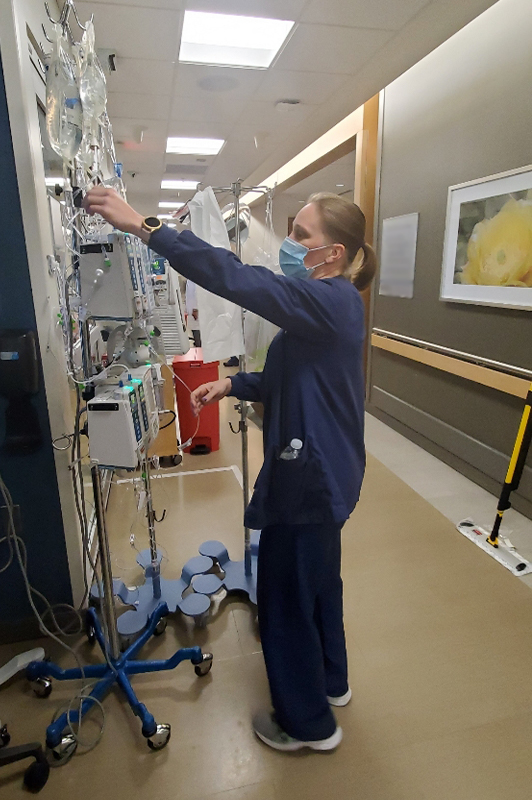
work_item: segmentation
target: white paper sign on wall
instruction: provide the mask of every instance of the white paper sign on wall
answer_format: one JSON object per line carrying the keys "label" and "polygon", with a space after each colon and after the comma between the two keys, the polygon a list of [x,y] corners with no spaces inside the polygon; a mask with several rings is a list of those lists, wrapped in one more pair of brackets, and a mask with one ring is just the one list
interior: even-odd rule
{"label": "white paper sign on wall", "polygon": [[380,277],[379,294],[392,297],[413,298],[417,239],[419,217],[417,213],[383,219],[380,261]]}

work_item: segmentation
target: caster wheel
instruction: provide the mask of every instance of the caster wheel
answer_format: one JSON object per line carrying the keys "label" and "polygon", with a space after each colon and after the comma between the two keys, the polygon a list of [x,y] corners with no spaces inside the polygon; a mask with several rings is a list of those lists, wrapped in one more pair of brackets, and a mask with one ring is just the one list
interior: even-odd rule
{"label": "caster wheel", "polygon": [[169,742],[171,734],[171,726],[168,724],[158,724],[157,727],[156,733],[147,739],[148,747],[155,751],[163,749]]}
{"label": "caster wheel", "polygon": [[96,640],[96,636],[94,627],[91,622],[88,615],[85,620],[85,631],[88,643],[93,646]]}
{"label": "caster wheel", "polygon": [[165,632],[167,625],[167,619],[163,617],[158,622],[155,628],[154,633],[155,636],[160,636]]}
{"label": "caster wheel", "polygon": [[40,698],[45,698],[49,697],[52,691],[52,682],[50,678],[40,677],[31,682],[31,686],[36,696]]}
{"label": "caster wheel", "polygon": [[76,751],[77,747],[77,742],[72,734],[65,734],[58,745],[54,747],[46,747],[46,755],[49,765],[55,767],[62,766],[70,760]]}
{"label": "caster wheel", "polygon": [[7,729],[6,724],[0,728],[0,748],[7,746],[11,742],[11,737]]}
{"label": "caster wheel", "polygon": [[37,761],[30,765],[30,766],[26,771],[24,777],[24,785],[28,791],[35,793],[39,792],[46,784],[50,773],[50,767],[47,761]]}
{"label": "caster wheel", "polygon": [[202,657],[202,661],[198,664],[194,665],[195,672],[198,677],[203,677],[207,675],[210,671],[212,667],[213,659],[213,655],[210,653],[204,653]]}

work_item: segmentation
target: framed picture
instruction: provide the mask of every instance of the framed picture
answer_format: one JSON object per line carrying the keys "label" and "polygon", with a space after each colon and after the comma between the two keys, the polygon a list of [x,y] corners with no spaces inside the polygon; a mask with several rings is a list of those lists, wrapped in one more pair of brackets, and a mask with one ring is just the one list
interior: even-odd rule
{"label": "framed picture", "polygon": [[440,300],[480,304],[532,310],[532,165],[523,168],[450,187],[448,197]]}

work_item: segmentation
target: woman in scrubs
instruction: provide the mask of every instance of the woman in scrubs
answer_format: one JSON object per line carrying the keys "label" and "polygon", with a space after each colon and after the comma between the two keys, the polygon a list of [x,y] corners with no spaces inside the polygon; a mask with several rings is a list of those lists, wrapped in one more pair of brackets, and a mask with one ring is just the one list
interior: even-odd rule
{"label": "woman in scrubs", "polygon": [[374,251],[365,242],[365,216],[356,205],[337,195],[323,193],[313,196],[295,217],[292,233],[281,245],[279,260],[283,276],[262,267],[244,265],[232,252],[211,246],[189,231],[177,232],[153,217],[144,218],[111,189],[99,185],[87,193],[83,205],[90,214],[98,213],[117,228],[138,236],[189,280],[265,318],[282,328],[271,344],[263,373],[241,373],[198,387],[191,396],[194,412],[227,396],[264,404],[264,459],[245,518],[246,527],[262,531],[259,550],[257,588],[259,627],[274,711],[262,711],[254,717],[254,730],[263,742],[279,750],[333,750],[343,737],[330,706],[345,706],[350,699],[343,617],[341,566],[341,529],[357,503],[365,467],[363,350],[365,337],[364,306],[359,292],[371,282],[376,266]]}

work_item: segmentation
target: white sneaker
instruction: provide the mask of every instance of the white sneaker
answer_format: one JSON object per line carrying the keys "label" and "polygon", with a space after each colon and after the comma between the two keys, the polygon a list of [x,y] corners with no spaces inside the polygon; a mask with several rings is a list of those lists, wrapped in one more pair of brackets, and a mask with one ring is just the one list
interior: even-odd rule
{"label": "white sneaker", "polygon": [[349,687],[348,690],[344,695],[337,697],[327,697],[329,704],[336,707],[342,707],[347,705],[350,701],[352,697],[352,692]]}
{"label": "white sneaker", "polygon": [[255,715],[253,719],[253,725],[255,733],[264,743],[273,748],[280,751],[295,751],[306,747],[314,750],[323,751],[333,750],[339,745],[343,736],[342,728],[337,727],[335,732],[329,737],[321,740],[303,741],[295,739],[287,734],[279,725],[276,721],[273,712],[262,711]]}

